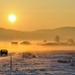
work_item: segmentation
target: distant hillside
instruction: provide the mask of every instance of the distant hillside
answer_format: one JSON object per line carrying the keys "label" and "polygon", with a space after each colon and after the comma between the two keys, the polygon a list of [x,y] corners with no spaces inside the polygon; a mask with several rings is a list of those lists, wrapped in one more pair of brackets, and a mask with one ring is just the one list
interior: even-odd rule
{"label": "distant hillside", "polygon": [[60,27],[62,28],[50,29],[46,29],[38,30],[30,32],[16,31],[17,30],[8,29],[0,28],[0,40],[7,40],[5,41],[10,40],[46,40],[44,39],[49,40],[54,40],[55,36],[58,35],[60,36],[61,40],[66,40],[71,39],[71,38],[75,40],[75,27]]}

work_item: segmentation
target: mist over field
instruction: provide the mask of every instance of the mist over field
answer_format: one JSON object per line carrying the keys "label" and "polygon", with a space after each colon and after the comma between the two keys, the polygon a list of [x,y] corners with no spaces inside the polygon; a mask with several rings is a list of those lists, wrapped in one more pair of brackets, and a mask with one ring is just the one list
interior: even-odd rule
{"label": "mist over field", "polygon": [[[59,74],[64,75],[62,74],[67,75],[75,75],[75,46],[40,46],[35,43],[34,43],[31,45],[19,45],[21,44],[15,45],[11,44],[11,42],[0,42],[0,49],[7,49],[8,51],[8,55],[6,56],[0,56],[0,75],[33,75],[31,74],[36,75],[61,75]],[[19,44],[21,42],[20,40]]]}
{"label": "mist over field", "polygon": [[0,0],[0,75],[75,75],[75,0]]}
{"label": "mist over field", "polygon": [[[32,41],[30,42],[33,44],[29,45],[24,45],[20,44],[21,42],[20,40],[17,45],[13,44],[10,43],[12,42],[0,42],[0,49],[6,49],[10,52],[43,52],[56,51],[74,51],[75,50],[75,46],[62,46],[58,45],[54,46],[56,45],[50,46],[45,46],[36,44],[39,43],[39,41]],[[41,40],[40,43],[41,42],[42,42]]]}

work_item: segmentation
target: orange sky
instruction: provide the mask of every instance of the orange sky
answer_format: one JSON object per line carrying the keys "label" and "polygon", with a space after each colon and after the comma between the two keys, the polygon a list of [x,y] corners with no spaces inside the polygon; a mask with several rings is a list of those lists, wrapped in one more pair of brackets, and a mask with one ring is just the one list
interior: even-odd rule
{"label": "orange sky", "polygon": [[[60,27],[69,26],[75,26],[75,0],[0,0],[0,27],[8,28],[9,29],[13,29],[27,31],[31,31],[39,29],[48,29]],[[15,14],[17,18],[17,20],[13,23],[9,22],[8,17],[11,14]]]}

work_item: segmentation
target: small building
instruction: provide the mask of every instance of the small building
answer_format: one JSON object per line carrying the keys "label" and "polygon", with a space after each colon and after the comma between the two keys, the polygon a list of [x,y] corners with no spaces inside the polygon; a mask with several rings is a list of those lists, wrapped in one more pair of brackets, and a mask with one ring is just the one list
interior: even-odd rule
{"label": "small building", "polygon": [[8,54],[8,50],[4,49],[0,50],[0,56],[4,55],[7,56]]}
{"label": "small building", "polygon": [[11,44],[17,45],[19,43],[17,42],[11,42]]}

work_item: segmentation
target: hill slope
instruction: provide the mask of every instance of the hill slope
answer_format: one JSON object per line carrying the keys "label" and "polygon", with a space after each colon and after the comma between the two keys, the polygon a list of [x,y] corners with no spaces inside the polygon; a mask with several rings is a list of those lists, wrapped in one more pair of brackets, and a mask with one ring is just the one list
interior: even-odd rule
{"label": "hill slope", "polygon": [[26,39],[31,40],[44,40],[45,39],[50,40],[54,40],[55,36],[58,35],[60,36],[61,40],[66,40],[71,39],[69,38],[75,39],[75,27],[60,27],[62,28],[50,29],[46,29],[38,30],[30,32],[26,32],[13,30],[9,29],[0,28],[0,40],[28,40]]}

